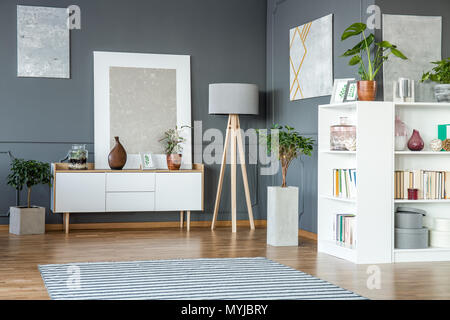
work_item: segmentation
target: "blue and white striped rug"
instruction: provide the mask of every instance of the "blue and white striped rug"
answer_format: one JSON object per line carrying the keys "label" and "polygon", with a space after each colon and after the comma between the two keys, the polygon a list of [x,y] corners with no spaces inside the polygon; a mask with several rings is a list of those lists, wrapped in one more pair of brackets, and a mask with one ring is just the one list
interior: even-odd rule
{"label": "blue and white striped rug", "polygon": [[286,299],[366,299],[354,293],[302,272],[265,258],[227,258],[205,259],[167,260],[63,264],[39,265],[39,269],[51,299],[167,299],[171,300],[194,299],[206,300],[211,299],[248,299],[252,300],[269,299],[273,300]]}

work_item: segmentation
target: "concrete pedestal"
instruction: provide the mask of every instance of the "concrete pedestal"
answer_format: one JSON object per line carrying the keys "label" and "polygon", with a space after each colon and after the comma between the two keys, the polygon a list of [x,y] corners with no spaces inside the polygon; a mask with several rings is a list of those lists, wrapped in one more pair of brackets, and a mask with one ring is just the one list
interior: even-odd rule
{"label": "concrete pedestal", "polygon": [[9,232],[13,234],[19,235],[40,234],[45,234],[45,208],[41,207],[23,208],[25,207],[10,207],[10,217]]}
{"label": "concrete pedestal", "polygon": [[298,246],[298,187],[288,187],[284,188],[280,187],[268,187],[267,223],[267,244],[274,246]]}

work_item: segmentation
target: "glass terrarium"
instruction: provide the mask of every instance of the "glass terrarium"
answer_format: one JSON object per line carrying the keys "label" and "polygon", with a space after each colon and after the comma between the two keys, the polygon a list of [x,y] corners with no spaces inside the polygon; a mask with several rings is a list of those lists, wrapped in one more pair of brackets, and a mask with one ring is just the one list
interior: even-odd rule
{"label": "glass terrarium", "polygon": [[331,126],[330,129],[330,150],[337,151],[356,151],[356,126],[349,124],[349,121],[347,117],[340,117],[340,124]]}
{"label": "glass terrarium", "polygon": [[84,170],[88,169],[87,163],[88,155],[88,150],[86,149],[86,145],[82,144],[74,144],[76,145],[72,145],[72,147],[68,154],[69,168],[69,169],[78,170]]}

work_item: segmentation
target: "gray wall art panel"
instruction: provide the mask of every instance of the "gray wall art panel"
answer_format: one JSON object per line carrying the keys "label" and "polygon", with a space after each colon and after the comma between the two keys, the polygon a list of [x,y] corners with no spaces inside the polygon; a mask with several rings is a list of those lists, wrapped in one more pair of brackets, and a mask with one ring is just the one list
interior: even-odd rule
{"label": "gray wall art panel", "polygon": [[67,21],[68,14],[65,8],[58,8],[27,6],[17,6],[17,76],[22,77],[68,78],[70,77],[70,36]]}
{"label": "gray wall art panel", "polygon": [[[167,129],[176,127],[177,121],[176,86],[176,69],[164,69],[121,67],[110,67],[110,127],[111,137],[118,136],[129,154],[139,154],[140,152],[163,153],[163,148],[160,140]],[[112,140],[111,148],[116,144]]]}
{"label": "gray wall art panel", "polygon": [[296,100],[327,95],[331,94],[333,83],[333,15],[331,14],[291,29],[289,33],[290,43],[290,100]]}
{"label": "gray wall art panel", "polygon": [[383,39],[397,45],[399,50],[407,56],[408,60],[402,60],[392,56],[385,62],[383,72],[384,96],[385,101],[393,101],[393,83],[400,77],[412,79],[417,81],[421,79],[422,73],[429,70],[434,66],[429,62],[440,60],[441,56],[442,45],[441,41],[442,37],[442,17],[399,15],[383,14]]}

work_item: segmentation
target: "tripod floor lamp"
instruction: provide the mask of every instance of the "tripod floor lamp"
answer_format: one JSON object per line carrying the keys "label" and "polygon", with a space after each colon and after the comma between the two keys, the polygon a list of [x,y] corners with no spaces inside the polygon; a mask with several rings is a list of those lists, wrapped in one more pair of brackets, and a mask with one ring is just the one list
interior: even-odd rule
{"label": "tripod floor lamp", "polygon": [[209,84],[209,114],[229,114],[225,140],[216,199],[211,229],[214,229],[219,209],[223,183],[227,162],[227,154],[228,148],[230,148],[231,184],[231,202],[232,232],[236,232],[237,227],[236,214],[237,207],[236,196],[236,175],[237,163],[236,158],[238,149],[240,160],[244,189],[250,224],[250,228],[254,230],[254,224],[253,215],[246,169],[244,147],[240,127],[239,114],[257,115],[259,106],[258,86],[251,84],[228,83]]}

